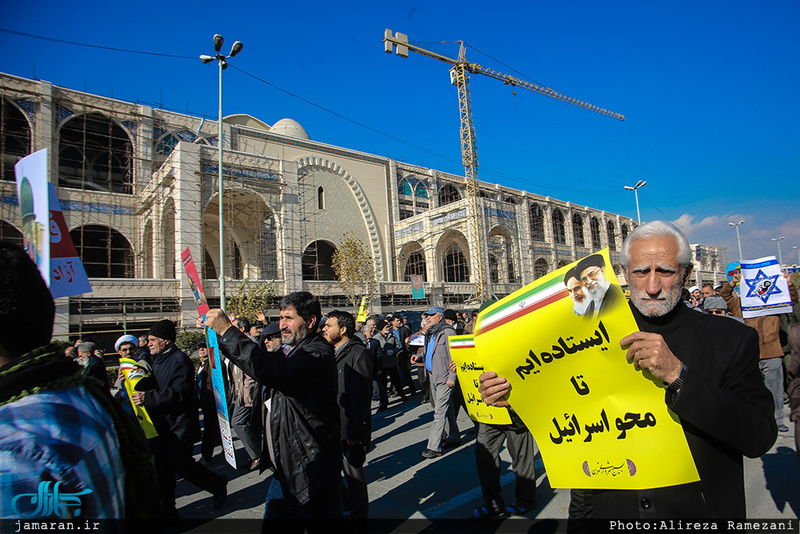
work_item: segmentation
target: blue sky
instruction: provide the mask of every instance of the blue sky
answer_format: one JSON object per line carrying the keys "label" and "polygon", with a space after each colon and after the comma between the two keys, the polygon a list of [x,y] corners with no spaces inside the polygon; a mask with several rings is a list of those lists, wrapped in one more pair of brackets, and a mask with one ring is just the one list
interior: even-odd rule
{"label": "blue sky", "polygon": [[195,57],[213,52],[212,35],[222,33],[226,52],[235,40],[244,41],[244,49],[225,73],[224,114],[248,113],[271,125],[287,116],[300,122],[313,139],[462,175],[457,92],[449,83],[447,64],[415,54],[404,59],[383,52],[383,28],[408,34],[410,41],[455,58],[459,40],[466,41],[469,61],[551,87],[556,91],[626,115],[622,122],[478,75],[470,79],[481,179],[636,218],[634,194],[622,188],[643,179],[649,183],[639,192],[642,220],[667,219],[679,222],[691,240],[727,248],[730,260],[739,259],[735,231],[727,222],[747,221],[740,227],[745,258],[778,255],[774,238],[782,236],[783,262],[796,263],[800,236],[800,100],[797,95],[800,75],[800,2],[789,0],[762,2],[724,1],[442,2],[243,2],[226,4],[203,2],[71,2],[36,1],[6,5],[0,28],[65,41],[176,56],[168,57],[93,48],[0,31],[0,71],[93,93],[215,118],[217,111],[217,65],[204,65]]}

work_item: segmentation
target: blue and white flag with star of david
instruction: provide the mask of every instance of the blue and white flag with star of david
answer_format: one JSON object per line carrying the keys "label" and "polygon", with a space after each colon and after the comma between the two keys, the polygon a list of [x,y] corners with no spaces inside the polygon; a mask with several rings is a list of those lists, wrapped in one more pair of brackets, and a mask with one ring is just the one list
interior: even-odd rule
{"label": "blue and white flag with star of david", "polygon": [[777,259],[773,255],[753,260],[745,260],[741,262],[741,299],[743,316],[747,318],[792,312],[792,308],[789,291],[788,284],[782,273]]}

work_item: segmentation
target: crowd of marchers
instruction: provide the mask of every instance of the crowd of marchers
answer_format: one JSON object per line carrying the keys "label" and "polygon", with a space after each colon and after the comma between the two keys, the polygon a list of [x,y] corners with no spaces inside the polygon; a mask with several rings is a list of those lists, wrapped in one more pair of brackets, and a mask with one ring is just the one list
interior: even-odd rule
{"label": "crowd of marchers", "polygon": [[[421,457],[432,461],[463,444],[455,416],[466,408],[448,343],[450,336],[474,333],[477,315],[493,302],[462,312],[435,306],[424,312],[419,327],[400,314],[368,317],[363,323],[344,310],[323,314],[317,297],[303,290],[283,296],[275,322],[232,316],[213,308],[193,326],[216,333],[219,356],[211,359],[205,342],[198,343],[199,369],[176,345],[176,325],[167,319],[154,323],[145,337],[121,336],[113,348],[132,364],[110,384],[99,346],[83,339],[65,351],[51,341],[55,304],[37,268],[22,249],[0,241],[0,518],[31,518],[44,481],[57,485],[56,495],[71,495],[69,503],[49,510],[72,517],[127,520],[151,519],[167,525],[181,522],[175,499],[177,475],[208,493],[215,509],[226,505],[228,479],[206,467],[223,453],[218,411],[224,412],[247,457],[241,468],[272,474],[264,488],[264,526],[284,520],[284,528],[298,531],[330,529],[330,519],[348,520],[356,528],[367,527],[370,500],[364,466],[370,459],[372,419],[388,408],[390,396],[430,404],[434,416]],[[594,519],[745,518],[743,458],[763,455],[772,447],[778,432],[790,431],[784,420],[784,404],[790,404],[792,423],[800,414],[800,331],[797,287],[786,277],[795,313],[742,319],[738,272],[723,286],[684,287],[693,268],[687,237],[670,223],[656,221],[638,226],[624,241],[621,258],[630,296],[609,280],[602,255],[585,257],[562,277],[576,314],[593,319],[615,307],[628,305],[639,328],[619,341],[629,361],[664,383],[664,403],[679,418],[701,480],[689,484],[640,490],[571,490],[568,530],[591,531]],[[474,423],[474,455],[483,502],[470,515],[476,520],[508,515],[537,516],[534,436],[507,400],[509,381],[488,369],[480,377],[480,393],[484,403],[509,410],[510,424]],[[507,504],[502,497],[500,452],[507,446],[515,476],[514,500]],[[220,362],[225,407],[211,380],[214,362]],[[154,430],[147,439],[139,419],[146,412]],[[132,386],[132,367],[143,377]]]}

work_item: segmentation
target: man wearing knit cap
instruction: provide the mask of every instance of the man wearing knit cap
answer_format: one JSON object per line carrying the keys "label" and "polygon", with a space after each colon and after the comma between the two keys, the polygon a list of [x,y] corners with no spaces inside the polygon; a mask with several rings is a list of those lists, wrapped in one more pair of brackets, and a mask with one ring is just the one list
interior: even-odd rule
{"label": "man wearing knit cap", "polygon": [[174,497],[177,473],[196,486],[212,494],[214,508],[221,508],[227,496],[227,476],[214,474],[193,459],[193,445],[200,437],[198,409],[198,398],[195,386],[194,366],[189,358],[175,346],[176,330],[174,322],[164,319],[152,326],[148,333],[149,359],[157,385],[151,390],[132,394],[133,403],[146,408],[159,435],[149,440],[162,497],[168,520],[175,522],[179,520]]}

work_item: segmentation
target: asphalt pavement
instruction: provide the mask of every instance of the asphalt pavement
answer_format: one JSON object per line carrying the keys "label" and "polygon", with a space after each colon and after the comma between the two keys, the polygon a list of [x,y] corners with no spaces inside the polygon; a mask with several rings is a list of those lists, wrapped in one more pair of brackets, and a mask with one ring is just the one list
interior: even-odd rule
{"label": "asphalt pavement", "polygon": [[[430,404],[423,404],[420,393],[403,402],[397,397],[391,398],[388,410],[376,414],[377,402],[373,402],[373,449],[368,453],[365,471],[369,484],[370,518],[381,519],[380,531],[417,532],[430,530],[432,523],[462,520],[465,527],[477,523],[469,520],[472,510],[483,503],[475,465],[473,424],[462,410],[457,418],[463,444],[436,459],[426,460],[419,455],[425,449],[432,418]],[[209,468],[229,477],[228,500],[219,511],[212,507],[211,496],[181,479],[176,490],[178,511],[184,521],[176,528],[177,532],[259,532],[265,499],[271,477],[265,472],[235,470],[225,462],[218,446],[215,459]],[[781,433],[769,453],[758,459],[745,459],[745,470],[748,519],[797,519],[800,509],[800,462],[796,453],[792,432]],[[569,502],[569,490],[551,488],[537,451],[537,508],[523,518],[513,517],[494,522],[489,529],[480,528],[476,531],[528,530],[526,519],[544,528],[539,531],[564,532]],[[514,477],[508,453],[505,448],[501,454],[504,469],[503,494],[507,504],[513,502]],[[246,466],[250,461],[238,440],[234,439],[238,462]],[[199,460],[199,444],[195,450]]]}

